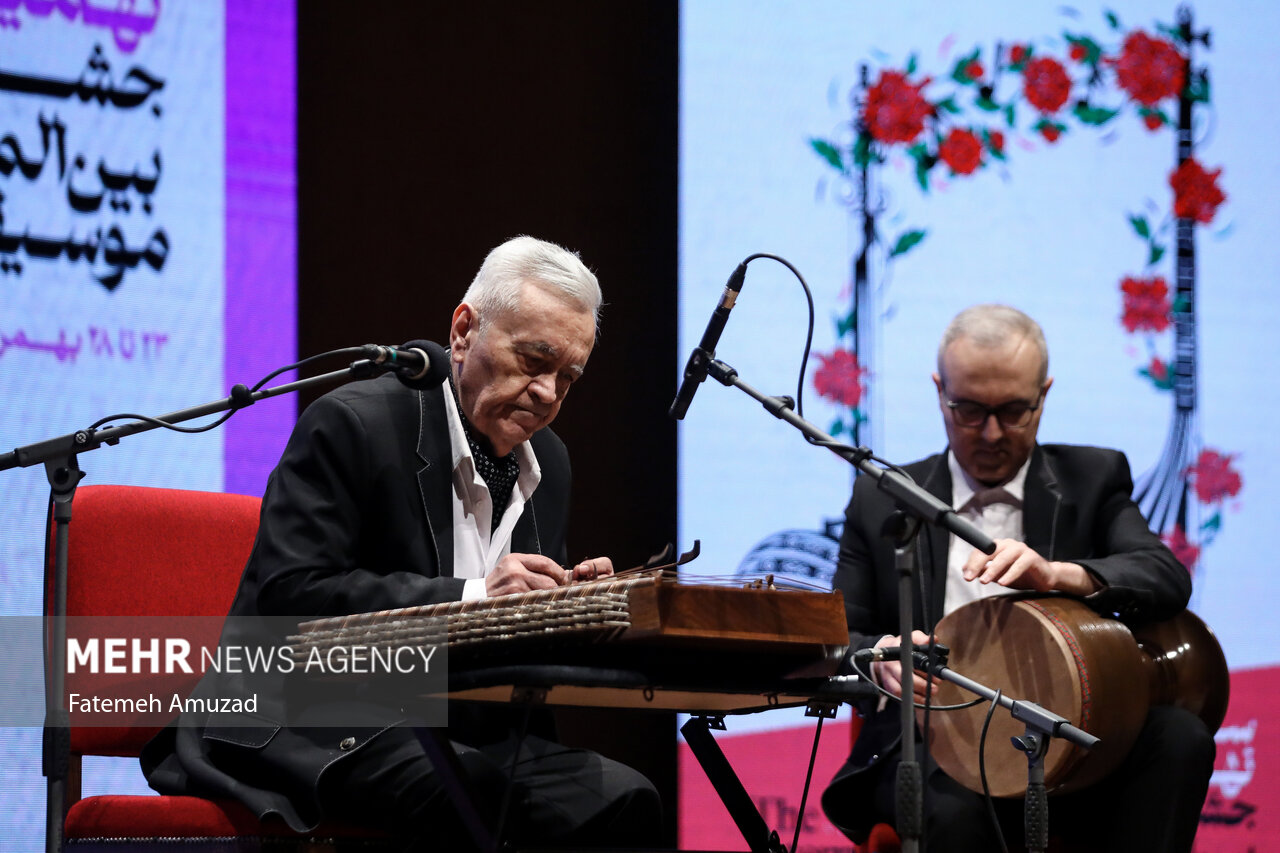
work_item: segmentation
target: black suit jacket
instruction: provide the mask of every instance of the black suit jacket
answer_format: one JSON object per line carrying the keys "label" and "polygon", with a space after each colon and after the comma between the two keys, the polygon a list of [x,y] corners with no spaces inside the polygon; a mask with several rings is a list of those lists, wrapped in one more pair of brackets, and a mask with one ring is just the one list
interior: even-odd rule
{"label": "black suit jacket", "polygon": [[[1127,459],[1117,451],[1084,446],[1038,445],[1033,449],[1025,485],[1022,519],[1026,543],[1048,560],[1078,562],[1106,586],[1086,600],[1096,611],[1134,623],[1171,618],[1185,608],[1191,593],[1190,575],[1154,533],[1131,498],[1133,484]],[[872,646],[884,635],[898,635],[898,585],[892,545],[879,534],[894,505],[869,477],[859,477],[847,509],[834,585],[844,595],[851,651]],[[877,774],[865,773],[893,753],[900,733],[897,705],[892,703],[881,712],[868,712],[849,759],[823,795],[823,807],[834,823],[856,838],[863,837],[869,828],[864,809]],[[919,583],[914,602],[914,627],[929,632],[943,614],[949,533],[928,525],[920,533]],[[945,452],[905,467],[911,478],[947,504],[952,502],[952,482]]]}
{"label": "black suit jacket", "polygon": [[[315,401],[300,418],[264,494],[259,531],[222,635],[223,646],[280,646],[282,630],[308,619],[460,600],[465,580],[453,577],[452,504],[452,454],[444,404],[447,386],[414,391],[388,375],[373,381],[349,384]],[[150,785],[161,792],[237,798],[261,817],[276,812],[298,831],[312,828],[320,818],[316,791],[322,771],[356,752],[380,732],[404,719],[400,710],[337,687],[333,701],[305,708],[306,725],[298,725],[299,708],[287,706],[286,676],[208,672],[192,695],[199,697],[259,696],[255,715],[184,714],[143,749],[142,764]],[[543,477],[513,530],[512,551],[544,554],[563,564],[571,469],[563,443],[546,428],[531,439]],[[450,709],[450,737],[470,744],[505,736],[504,720]]]}

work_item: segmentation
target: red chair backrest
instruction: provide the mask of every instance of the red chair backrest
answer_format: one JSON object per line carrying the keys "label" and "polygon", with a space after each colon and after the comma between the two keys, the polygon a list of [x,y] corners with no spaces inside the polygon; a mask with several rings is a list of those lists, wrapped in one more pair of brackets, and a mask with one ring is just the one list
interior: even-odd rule
{"label": "red chair backrest", "polygon": [[[260,498],[239,495],[155,488],[105,485],[79,487],[74,498],[68,548],[67,617],[112,617],[142,626],[150,620],[163,627],[167,618],[196,633],[192,643],[215,648],[223,619],[230,607],[257,532]],[[159,726],[77,726],[72,715],[72,753],[133,756],[158,730]],[[185,697],[200,677],[199,666],[193,674],[178,673],[144,678],[138,686],[167,696],[175,692]],[[200,621],[179,617],[210,617]]]}

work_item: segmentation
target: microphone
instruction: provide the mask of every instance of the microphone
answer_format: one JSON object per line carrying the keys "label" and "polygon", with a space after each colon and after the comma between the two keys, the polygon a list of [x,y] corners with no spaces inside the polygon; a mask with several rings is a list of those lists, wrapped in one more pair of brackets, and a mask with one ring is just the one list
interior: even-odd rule
{"label": "microphone", "polygon": [[698,347],[693,350],[686,365],[681,385],[669,411],[669,416],[675,419],[684,419],[698,386],[707,377],[707,364],[715,355],[715,348],[726,324],[729,313],[733,307],[744,281],[747,264],[745,260],[731,274],[721,298],[713,312]]}
{"label": "microphone", "polygon": [[362,347],[362,356],[383,370],[394,372],[401,382],[411,388],[422,390],[439,386],[448,375],[450,367],[448,354],[440,344],[426,340],[413,340],[399,347],[393,347],[369,344]]}

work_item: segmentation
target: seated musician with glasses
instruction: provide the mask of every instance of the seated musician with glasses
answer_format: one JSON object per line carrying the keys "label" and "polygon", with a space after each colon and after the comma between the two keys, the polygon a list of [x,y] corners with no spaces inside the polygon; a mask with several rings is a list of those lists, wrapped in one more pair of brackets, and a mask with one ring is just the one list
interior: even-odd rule
{"label": "seated musician with glasses", "polygon": [[[1080,596],[1098,612],[1133,622],[1167,619],[1184,610],[1191,592],[1190,574],[1152,531],[1131,498],[1132,479],[1124,454],[1103,448],[1037,443],[1036,435],[1049,390],[1047,347],[1039,324],[1018,310],[1003,305],[978,305],[957,314],[942,336],[934,380],[949,446],[946,451],[905,467],[912,478],[992,538],[998,547],[988,556],[943,530],[926,527],[921,531],[913,635],[905,641],[923,645],[941,617],[974,600],[1017,590],[1054,591]],[[1203,721],[1189,712],[1174,707],[1153,707],[1131,752],[1115,772],[1091,787],[1050,799],[1050,832],[1095,851],[1190,851],[1213,766],[1215,744]],[[834,584],[844,594],[851,649],[899,646],[898,585],[892,545],[880,532],[894,504],[868,477],[858,478],[847,510]],[[850,757],[823,795],[823,807],[833,822],[858,842],[876,822],[894,823],[894,783],[901,735],[897,705],[869,707]],[[925,791],[924,837],[931,852],[999,850],[983,798],[924,761],[923,744],[917,739]],[[1011,850],[1023,843],[1023,800],[995,800],[999,822]],[[891,693],[901,696],[901,665],[895,660],[872,663],[872,676]],[[925,681],[918,672],[913,682],[916,703],[924,703]]]}
{"label": "seated musician with glasses", "polygon": [[[223,646],[252,646],[272,639],[251,634],[255,616],[290,617],[298,621],[546,589],[614,571],[607,557],[565,568],[570,469],[565,446],[548,427],[584,369],[595,342],[601,292],[594,274],[570,250],[529,237],[518,237],[491,251],[451,317],[448,380],[420,387],[391,375],[346,385],[317,400],[301,416],[264,494],[259,533],[223,634]],[[361,699],[358,685],[338,684],[317,707],[290,707],[283,676],[259,697],[255,721],[187,713],[148,745],[142,760],[150,784],[160,792],[238,799],[261,817],[274,814],[301,832],[328,818],[420,840],[424,849],[465,850],[471,842],[448,791],[400,709]],[[477,795],[475,804],[492,831],[505,815],[504,840],[533,845],[643,845],[659,839],[662,821],[658,792],[640,773],[594,753],[560,746],[545,732],[524,734],[518,713],[453,705],[448,735]],[[233,673],[208,673],[196,695],[227,696],[245,688]]]}

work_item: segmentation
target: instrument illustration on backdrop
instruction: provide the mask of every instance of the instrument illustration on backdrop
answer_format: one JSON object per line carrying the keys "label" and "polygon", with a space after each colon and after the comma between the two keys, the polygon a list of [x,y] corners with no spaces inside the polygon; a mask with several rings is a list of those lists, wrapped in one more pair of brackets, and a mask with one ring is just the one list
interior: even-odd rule
{"label": "instrument illustration on backdrop", "polygon": [[[1226,714],[1230,680],[1223,651],[1210,629],[1189,609],[1170,620],[1131,628],[1116,620],[1100,616],[1077,598],[1032,594],[992,597],[967,604],[941,619],[935,631],[939,642],[950,646],[949,668],[1015,698],[1035,702],[1103,741],[1089,752],[1055,737],[1044,760],[1045,786],[1050,793],[1064,793],[1091,785],[1115,768],[1131,748],[1151,705],[1176,705],[1196,714],[1216,733]],[[961,710],[931,714],[930,752],[948,775],[975,792],[982,792],[977,749],[988,707],[985,703]],[[991,795],[1009,798],[1025,794],[1028,770],[1024,754],[1010,746],[1010,738],[1024,734],[1024,725],[998,709],[992,718],[983,753]],[[933,705],[964,703],[973,697],[955,685],[938,681],[934,687]]]}

